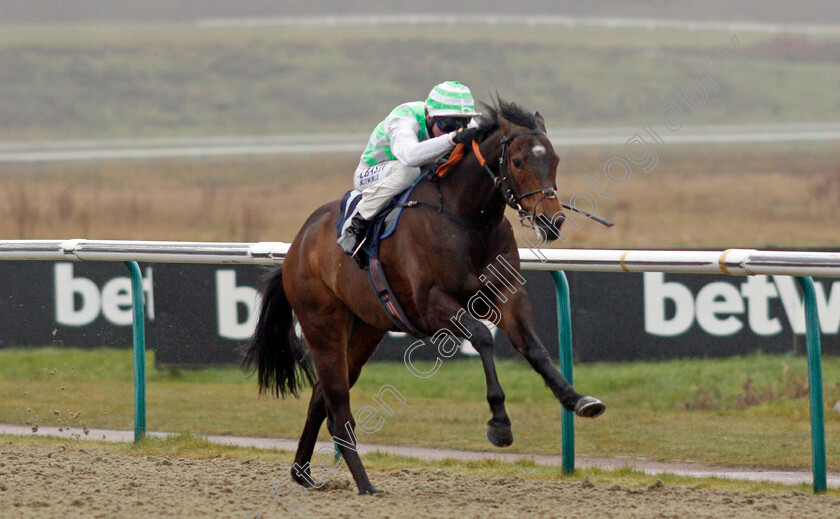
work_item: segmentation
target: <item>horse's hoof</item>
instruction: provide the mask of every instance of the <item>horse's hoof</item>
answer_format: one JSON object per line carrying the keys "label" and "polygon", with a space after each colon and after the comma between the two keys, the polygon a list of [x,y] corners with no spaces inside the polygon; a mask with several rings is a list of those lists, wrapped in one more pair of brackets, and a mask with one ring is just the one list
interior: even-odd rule
{"label": "horse's hoof", "polygon": [[[311,480],[305,477],[299,476],[293,469],[291,476],[292,480],[296,483],[302,487],[307,488],[313,488],[313,484]],[[309,476],[308,472],[305,476]]]}
{"label": "horse's hoof", "polygon": [[359,494],[362,495],[379,495],[384,494],[384,491],[382,490],[377,489],[373,487],[371,487],[367,489],[360,489]]}
{"label": "horse's hoof", "polygon": [[496,426],[488,424],[485,434],[488,441],[492,444],[498,447],[507,447],[513,443],[513,437],[512,428],[509,426]]}
{"label": "horse's hoof", "polygon": [[586,418],[594,418],[604,413],[606,405],[596,398],[589,396],[585,396],[579,399],[575,407],[575,415]]}

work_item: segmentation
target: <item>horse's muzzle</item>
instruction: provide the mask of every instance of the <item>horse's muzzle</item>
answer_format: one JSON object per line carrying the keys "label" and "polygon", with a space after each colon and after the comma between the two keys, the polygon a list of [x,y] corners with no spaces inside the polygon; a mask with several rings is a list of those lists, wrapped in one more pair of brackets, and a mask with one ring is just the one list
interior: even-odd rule
{"label": "horse's muzzle", "polygon": [[541,213],[535,217],[535,225],[540,233],[547,241],[552,241],[557,240],[560,236],[560,228],[565,219],[562,213],[557,214],[553,218],[544,213]]}

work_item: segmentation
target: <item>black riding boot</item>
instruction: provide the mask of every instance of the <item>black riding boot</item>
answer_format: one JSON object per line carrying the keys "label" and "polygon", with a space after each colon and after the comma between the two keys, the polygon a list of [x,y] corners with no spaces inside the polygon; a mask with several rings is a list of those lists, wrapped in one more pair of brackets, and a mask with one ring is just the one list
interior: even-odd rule
{"label": "black riding boot", "polygon": [[350,225],[338,240],[338,243],[344,252],[349,255],[353,256],[362,243],[371,221],[364,219],[358,212],[353,218]]}

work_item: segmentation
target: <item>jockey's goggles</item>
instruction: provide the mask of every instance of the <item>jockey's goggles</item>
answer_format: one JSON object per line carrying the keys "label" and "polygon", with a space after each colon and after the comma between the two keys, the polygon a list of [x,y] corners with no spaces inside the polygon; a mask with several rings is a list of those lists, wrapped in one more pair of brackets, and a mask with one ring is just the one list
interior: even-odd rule
{"label": "jockey's goggles", "polygon": [[466,128],[473,117],[455,116],[441,116],[439,117],[433,117],[434,123],[442,131],[446,133],[456,131],[459,129]]}

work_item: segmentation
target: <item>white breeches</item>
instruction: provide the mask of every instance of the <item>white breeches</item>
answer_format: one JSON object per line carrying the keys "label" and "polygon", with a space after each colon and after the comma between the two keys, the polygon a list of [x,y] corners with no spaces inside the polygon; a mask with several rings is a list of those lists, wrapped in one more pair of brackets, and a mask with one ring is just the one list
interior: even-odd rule
{"label": "white breeches", "polygon": [[354,175],[354,188],[362,193],[362,199],[357,206],[359,214],[364,218],[370,220],[382,209],[387,205],[392,198],[412,185],[420,174],[420,168],[407,166],[398,161],[394,160],[379,163],[373,166],[368,166],[364,162],[360,163]]}

